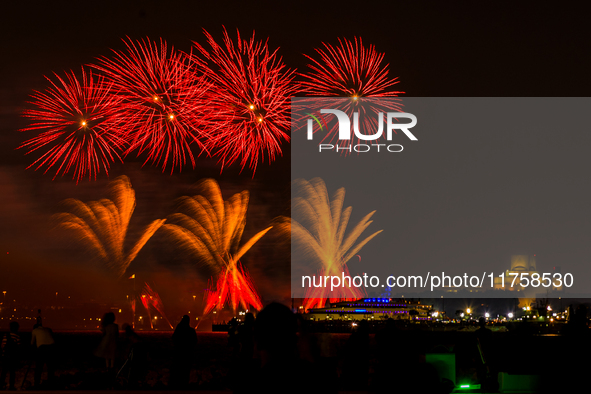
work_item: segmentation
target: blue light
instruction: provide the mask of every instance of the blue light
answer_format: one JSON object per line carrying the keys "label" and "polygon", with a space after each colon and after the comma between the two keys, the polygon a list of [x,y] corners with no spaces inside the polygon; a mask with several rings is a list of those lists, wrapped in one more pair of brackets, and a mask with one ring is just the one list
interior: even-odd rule
{"label": "blue light", "polygon": [[356,309],[355,312],[366,312],[366,309]]}

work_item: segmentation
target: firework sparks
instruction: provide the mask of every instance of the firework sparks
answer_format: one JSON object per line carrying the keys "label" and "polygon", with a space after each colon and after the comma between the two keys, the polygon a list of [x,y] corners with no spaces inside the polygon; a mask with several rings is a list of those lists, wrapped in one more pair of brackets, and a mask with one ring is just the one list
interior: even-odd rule
{"label": "firework sparks", "polygon": [[105,199],[84,203],[75,199],[70,199],[66,201],[72,208],[72,212],[58,214],[56,218],[63,228],[74,231],[101,260],[120,278],[124,275],[128,267],[142,248],[151,237],[164,223],[165,219],[155,220],[143,230],[139,238],[130,250],[126,252],[124,245],[126,240],[130,220],[136,205],[135,193],[127,176],[122,176],[115,179],[111,184],[113,200]]}
{"label": "firework sparks", "polygon": [[[398,100],[393,98],[405,92],[393,90],[394,86],[399,83],[398,78],[389,77],[388,64],[383,64],[384,54],[376,51],[374,46],[364,47],[361,38],[355,38],[353,42],[348,40],[339,38],[337,47],[323,42],[324,48],[316,48],[318,59],[305,55],[310,61],[308,73],[300,74],[304,79],[301,83],[301,89],[307,96],[321,96],[327,98],[322,101],[322,108],[337,108],[348,114],[352,120],[356,111],[363,120],[360,130],[375,130],[378,124],[378,116],[380,112],[401,111],[402,105]],[[336,126],[330,128],[328,133],[323,142],[337,143],[341,146],[353,145],[358,141],[357,137],[353,137],[351,141],[338,141],[337,137],[338,131]],[[374,100],[377,98],[390,98],[387,100]],[[346,155],[348,150],[342,150]],[[336,98],[348,98],[346,100]]]}
{"label": "firework sparks", "polygon": [[253,284],[252,280],[246,270],[242,266],[239,260],[231,266],[225,267],[218,276],[215,285],[211,279],[210,286],[216,290],[207,292],[205,299],[204,315],[206,315],[215,308],[220,311],[227,301],[232,307],[235,312],[239,304],[246,309],[250,309],[249,305],[258,310],[262,309],[262,304]]}
{"label": "firework sparks", "polygon": [[[163,226],[179,243],[182,247],[193,253],[203,262],[216,271],[215,289],[206,295],[204,315],[216,308],[220,311],[228,301],[234,311],[240,303],[245,309],[262,309],[262,304],[250,278],[238,260],[272,227],[262,230],[241,246],[240,243],[245,225],[249,196],[247,191],[235,194],[228,201],[224,201],[218,183],[211,179],[206,179],[201,184],[204,194],[191,197],[183,197],[181,206],[183,213],[172,214],[167,224]],[[170,224],[171,221],[179,224]]]}
{"label": "firework sparks", "polygon": [[[359,237],[372,222],[370,219],[376,211],[369,213],[346,234],[346,230],[353,207],[343,208],[345,193],[344,188],[338,189],[331,200],[324,183],[319,177],[310,181],[298,180],[294,186],[301,196],[293,199],[292,213],[299,221],[291,220],[291,228],[292,240],[305,248],[306,253],[320,268],[319,275],[339,276],[343,274],[350,275],[346,263],[360,251],[362,247],[383,230],[376,231],[358,243]],[[356,299],[362,297],[363,293],[359,289],[352,287],[343,288],[340,294],[330,293],[328,289],[323,287],[315,289],[308,293],[304,303],[304,308],[322,307],[328,297],[332,303],[342,299]]]}
{"label": "firework sparks", "polygon": [[140,299],[148,315],[151,327],[153,330],[153,321],[151,315],[150,307],[151,307],[157,310],[170,327],[172,329],[173,327],[164,312],[164,307],[160,297],[157,292],[150,287],[148,283],[144,283],[144,288],[140,296]]}
{"label": "firework sparks", "polygon": [[31,118],[33,123],[20,131],[37,131],[38,135],[22,143],[19,148],[26,149],[28,154],[39,151],[45,152],[27,168],[33,167],[37,170],[42,167],[47,167],[45,172],[57,167],[54,177],[73,171],[73,178],[78,182],[88,174],[89,179],[95,178],[102,170],[108,175],[110,163],[117,159],[121,161],[119,153],[125,148],[125,142],[117,132],[118,124],[117,109],[120,103],[118,97],[112,94],[111,86],[105,83],[103,78],[94,76],[82,68],[82,78],[78,79],[73,71],[65,73],[65,78],[55,75],[57,82],[47,78],[51,85],[44,92],[34,92],[31,103],[35,108],[23,112],[23,116]]}
{"label": "firework sparks", "polygon": [[396,97],[403,92],[391,90],[393,86],[400,82],[395,78],[388,78],[388,64],[382,65],[384,54],[377,52],[374,46],[364,47],[361,38],[355,38],[354,42],[339,38],[339,45],[335,47],[329,44],[323,43],[324,49],[317,48],[316,52],[320,57],[320,61],[305,55],[311,62],[308,67],[312,70],[306,74],[301,74],[306,80],[301,83],[307,94],[312,96],[337,97],[350,97],[354,100],[363,97]]}
{"label": "firework sparks", "polygon": [[199,53],[204,57],[205,61],[197,60],[197,66],[214,85],[208,106],[215,114],[216,120],[220,125],[213,134],[207,145],[220,160],[222,167],[239,161],[243,170],[247,163],[254,173],[258,164],[267,158],[269,162],[274,161],[276,156],[282,154],[281,145],[282,140],[289,141],[289,114],[290,96],[295,93],[296,87],[292,82],[295,72],[286,68],[276,51],[270,52],[266,41],[256,41],[254,35],[248,40],[243,40],[237,31],[237,41],[232,41],[224,27],[222,45],[218,44],[208,32],[204,31],[210,50],[206,49],[197,43],[195,45]]}
{"label": "firework sparks", "polygon": [[179,171],[189,162],[195,168],[195,160],[190,145],[195,143],[200,151],[206,148],[201,139],[207,139],[208,117],[209,110],[205,111],[205,97],[210,85],[197,75],[192,65],[191,56],[168,48],[166,42],[161,39],[159,44],[150,40],[130,41],[124,41],[127,51],[115,51],[111,58],[100,58],[98,64],[92,66],[105,74],[106,78],[112,82],[122,103],[121,110],[121,134],[132,143],[125,153],[137,150],[138,154],[147,153],[146,162],[162,166],[163,173],[170,164],[171,174],[177,167]]}

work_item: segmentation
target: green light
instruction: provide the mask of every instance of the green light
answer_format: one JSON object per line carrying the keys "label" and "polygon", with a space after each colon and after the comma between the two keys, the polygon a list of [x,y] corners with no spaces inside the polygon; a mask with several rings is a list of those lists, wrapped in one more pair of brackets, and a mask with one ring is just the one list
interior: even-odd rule
{"label": "green light", "polygon": [[479,384],[472,385],[470,384],[462,384],[456,389],[463,390],[477,390],[481,388],[481,385]]}

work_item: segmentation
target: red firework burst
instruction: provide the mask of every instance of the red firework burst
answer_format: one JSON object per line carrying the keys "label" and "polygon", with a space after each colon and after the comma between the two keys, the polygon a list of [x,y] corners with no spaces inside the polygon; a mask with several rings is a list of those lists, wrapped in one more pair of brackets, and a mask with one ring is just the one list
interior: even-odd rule
{"label": "red firework burst", "polygon": [[98,65],[92,66],[100,70],[117,89],[117,94],[122,102],[121,115],[122,119],[121,134],[131,142],[125,154],[137,149],[139,154],[147,153],[146,161],[156,165],[161,165],[163,172],[170,163],[172,173],[177,167],[180,171],[189,161],[195,168],[195,160],[190,145],[195,142],[201,152],[205,147],[200,138],[206,138],[207,113],[204,109],[205,97],[209,85],[197,75],[191,64],[190,56],[167,47],[166,42],[161,39],[159,44],[148,40],[125,41],[126,51],[115,51],[112,58],[100,57]]}
{"label": "red firework burst", "polygon": [[304,54],[311,62],[308,67],[312,70],[306,74],[300,74],[308,80],[301,82],[304,91],[310,96],[339,97],[350,97],[354,98],[367,97],[396,97],[403,92],[391,90],[393,86],[400,82],[396,78],[388,78],[388,70],[389,64],[383,65],[384,53],[378,53],[372,44],[367,48],[363,46],[361,38],[355,38],[354,42],[344,39],[338,39],[339,45],[335,47],[329,44],[323,43],[324,49],[317,48],[316,51],[320,57],[320,61]]}
{"label": "red firework burst", "polygon": [[[335,97],[334,101],[330,99],[322,101],[322,109],[326,105],[331,105],[331,108],[337,108],[345,112],[353,119],[353,113],[358,112],[363,126],[359,130],[374,130],[378,123],[378,116],[379,112],[401,111],[402,104],[398,100],[393,98],[405,92],[393,90],[394,86],[399,83],[398,77],[389,78],[389,64],[383,64],[384,54],[376,51],[374,46],[364,47],[361,38],[354,37],[354,41],[338,38],[339,43],[336,47],[326,43],[322,43],[324,47],[315,49],[320,59],[305,55],[310,61],[308,73],[300,74],[305,80],[300,83],[302,92],[309,96]],[[337,137],[337,126],[330,128],[328,134],[323,140],[333,142]],[[340,146],[349,145],[348,141],[337,141]],[[349,143],[355,144],[355,137]],[[375,100],[380,98],[388,100]]]}
{"label": "red firework burst", "polygon": [[[207,293],[205,299],[205,306],[203,314],[205,316],[215,308],[218,311],[222,310],[225,304],[230,304],[234,313],[239,305],[246,309],[262,310],[262,304],[249,275],[239,262],[234,267],[226,268],[220,275],[215,285],[215,289]],[[214,287],[212,282],[210,282],[210,287]]]}
{"label": "red firework burst", "polygon": [[82,67],[82,75],[79,80],[73,71],[65,72],[65,79],[55,74],[56,83],[46,76],[51,85],[43,92],[36,91],[32,96],[33,100],[30,102],[35,108],[23,112],[23,116],[33,119],[33,123],[20,131],[39,131],[38,135],[22,143],[19,147],[27,150],[26,155],[40,150],[45,152],[27,168],[33,167],[37,168],[46,167],[45,173],[53,167],[58,167],[53,179],[61,173],[62,176],[72,170],[77,183],[88,174],[89,179],[95,178],[102,169],[108,175],[110,163],[116,159],[121,160],[119,153],[125,146],[125,142],[117,132],[118,122],[117,110],[120,100],[112,94],[110,86],[100,77],[93,76],[91,72],[86,73]]}
{"label": "red firework burst", "polygon": [[289,115],[290,96],[296,93],[296,87],[292,82],[296,72],[286,68],[276,51],[270,52],[267,41],[256,41],[254,35],[248,40],[243,40],[237,30],[237,41],[232,41],[224,27],[223,32],[223,45],[219,45],[208,32],[204,32],[211,50],[207,50],[197,43],[193,43],[205,59],[205,63],[197,59],[197,66],[214,85],[208,106],[212,110],[220,127],[214,132],[207,146],[218,156],[223,167],[239,161],[243,170],[247,163],[254,173],[258,163],[267,157],[269,162],[273,161],[277,155],[281,155],[281,141],[289,141],[288,131],[290,126]]}

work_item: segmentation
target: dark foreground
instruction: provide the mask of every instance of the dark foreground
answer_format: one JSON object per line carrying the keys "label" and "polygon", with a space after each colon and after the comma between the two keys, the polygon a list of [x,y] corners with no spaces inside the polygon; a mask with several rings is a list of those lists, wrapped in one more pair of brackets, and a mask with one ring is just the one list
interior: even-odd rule
{"label": "dark foreground", "polygon": [[[403,329],[392,326],[374,330],[360,330],[352,334],[312,333],[302,329],[298,334],[296,346],[297,357],[303,363],[295,363],[286,358],[280,360],[273,367],[279,374],[289,378],[278,383],[277,393],[288,392],[290,388],[309,385],[307,392],[452,392],[452,383],[442,384],[442,372],[428,362],[432,354],[454,354],[456,387],[465,384],[481,384],[481,392],[499,392],[502,388],[498,384],[500,374],[516,377],[529,386],[524,392],[565,392],[569,390],[581,390],[588,386],[590,368],[591,338],[587,329],[561,336],[541,336],[527,330],[485,332],[481,337],[474,331],[432,331],[410,327]],[[164,391],[176,388],[169,384],[174,355],[171,332],[137,332],[146,349],[145,363],[138,383],[128,381],[129,371],[125,368],[117,374],[127,358],[127,347],[123,338],[119,342],[115,369],[108,372],[103,360],[93,355],[101,337],[101,332],[62,332],[54,333],[57,348],[55,381],[33,388],[32,353],[24,353],[16,377],[16,389],[21,390],[57,390],[61,391],[108,390],[112,393],[119,390]],[[211,333],[199,332],[196,350],[189,366],[189,384],[181,390],[250,392],[263,379],[267,379],[261,364],[265,357],[255,349],[252,358],[245,358],[239,338],[223,333]],[[22,342],[27,344],[31,333],[21,332]],[[534,375],[538,383],[535,387],[525,381]]]}

